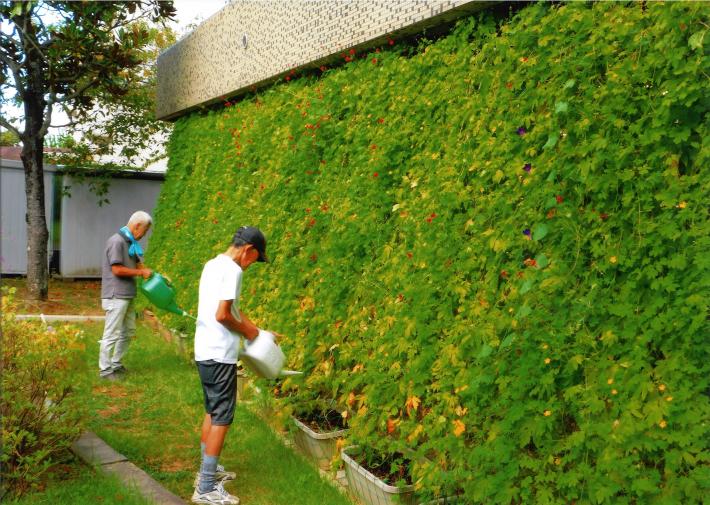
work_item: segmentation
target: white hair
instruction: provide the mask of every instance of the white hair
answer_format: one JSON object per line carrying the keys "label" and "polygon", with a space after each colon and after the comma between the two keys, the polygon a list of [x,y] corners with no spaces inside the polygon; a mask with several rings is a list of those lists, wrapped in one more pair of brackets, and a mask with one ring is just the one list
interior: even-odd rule
{"label": "white hair", "polygon": [[152,218],[147,212],[143,211],[135,211],[130,218],[127,224],[130,225],[137,224],[141,224],[152,225]]}

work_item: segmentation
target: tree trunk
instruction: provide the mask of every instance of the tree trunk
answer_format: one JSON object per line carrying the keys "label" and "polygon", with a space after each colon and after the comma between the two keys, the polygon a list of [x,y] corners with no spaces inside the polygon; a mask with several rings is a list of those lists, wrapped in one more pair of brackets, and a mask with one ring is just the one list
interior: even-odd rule
{"label": "tree trunk", "polygon": [[24,26],[23,41],[26,56],[24,64],[27,77],[27,88],[21,93],[25,110],[25,129],[22,138],[23,147],[21,156],[25,173],[27,209],[26,215],[27,229],[27,285],[30,299],[46,300],[48,296],[48,241],[49,235],[47,227],[44,192],[43,155],[44,137],[47,131],[44,127],[46,103],[45,98],[45,87],[42,56],[37,49],[35,29],[29,14],[25,13],[26,19],[21,21],[20,26]]}
{"label": "tree trunk", "polygon": [[48,296],[48,257],[47,253],[49,233],[47,229],[44,191],[43,156],[43,138],[29,140],[23,143],[22,158],[25,174],[25,179],[27,206],[26,218],[27,226],[27,286],[30,298],[37,300],[46,300]]}

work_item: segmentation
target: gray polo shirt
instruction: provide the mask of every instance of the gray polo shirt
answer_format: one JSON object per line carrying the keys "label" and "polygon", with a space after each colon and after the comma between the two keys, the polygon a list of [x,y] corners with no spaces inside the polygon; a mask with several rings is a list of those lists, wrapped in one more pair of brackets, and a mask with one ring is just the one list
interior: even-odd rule
{"label": "gray polo shirt", "polygon": [[119,264],[129,268],[137,269],[137,261],[133,257],[129,256],[129,249],[130,241],[119,233],[116,233],[107,240],[102,262],[102,279],[101,298],[119,298],[128,299],[136,297],[136,285],[133,277],[119,277],[114,275],[111,269],[112,265]]}

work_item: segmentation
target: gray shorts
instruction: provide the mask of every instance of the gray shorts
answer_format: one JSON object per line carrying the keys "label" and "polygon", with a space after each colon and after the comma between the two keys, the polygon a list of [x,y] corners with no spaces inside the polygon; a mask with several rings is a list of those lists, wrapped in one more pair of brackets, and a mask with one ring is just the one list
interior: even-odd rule
{"label": "gray shorts", "polygon": [[236,401],[236,364],[225,364],[210,360],[196,362],[204,394],[205,412],[211,416],[212,425],[230,425],[233,420]]}

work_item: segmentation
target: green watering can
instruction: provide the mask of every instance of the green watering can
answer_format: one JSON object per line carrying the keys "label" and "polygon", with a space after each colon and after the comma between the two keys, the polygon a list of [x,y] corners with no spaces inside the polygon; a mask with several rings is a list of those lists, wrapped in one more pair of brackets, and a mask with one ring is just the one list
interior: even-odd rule
{"label": "green watering can", "polygon": [[140,285],[140,290],[148,299],[152,304],[163,310],[194,319],[195,318],[177,306],[175,299],[175,291],[169,281],[163,277],[160,273],[154,272],[148,279],[143,281]]}

